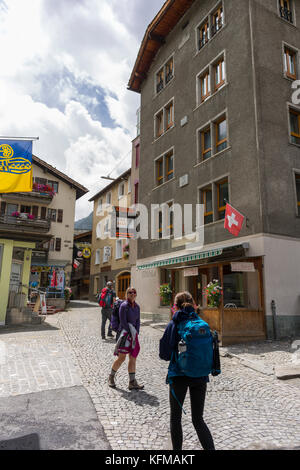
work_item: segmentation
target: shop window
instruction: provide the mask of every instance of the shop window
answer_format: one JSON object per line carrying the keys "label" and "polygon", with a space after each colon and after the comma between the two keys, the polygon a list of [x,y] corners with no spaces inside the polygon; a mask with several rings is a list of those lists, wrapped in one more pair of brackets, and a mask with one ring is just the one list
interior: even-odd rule
{"label": "shop window", "polygon": [[259,279],[258,272],[256,269],[252,272],[233,272],[230,264],[223,266],[223,296],[224,308],[244,308],[256,310],[261,309],[259,291]]}
{"label": "shop window", "polygon": [[284,70],[286,77],[293,79],[291,80],[296,80],[297,78],[297,53],[291,49],[285,46],[284,51]]}
{"label": "shop window", "polygon": [[295,110],[291,109],[289,115],[290,113],[290,130],[291,142],[295,144],[300,145],[300,112]]}

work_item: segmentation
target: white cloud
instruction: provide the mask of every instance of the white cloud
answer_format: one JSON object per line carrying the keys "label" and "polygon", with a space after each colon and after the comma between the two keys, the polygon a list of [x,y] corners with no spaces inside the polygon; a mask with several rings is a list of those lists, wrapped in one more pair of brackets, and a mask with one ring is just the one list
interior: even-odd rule
{"label": "white cloud", "polygon": [[[11,136],[39,136],[40,140],[34,143],[34,153],[90,189],[91,193],[78,201],[77,218],[87,216],[92,207],[85,201],[107,183],[99,178],[118,166],[112,176],[116,176],[130,166],[130,154],[122,160],[131,148],[131,141],[135,136],[136,110],[139,105],[139,96],[127,90],[127,84],[140,44],[141,34],[160,7],[164,0],[154,0],[150,6],[148,0],[122,0],[121,4],[115,0],[26,0],[0,0],[0,43],[7,46],[0,48],[0,120],[1,134]],[[98,109],[97,116],[90,114],[93,107]],[[115,125],[110,128],[107,123],[113,121]],[[97,87],[102,89],[101,96],[97,93]]]}

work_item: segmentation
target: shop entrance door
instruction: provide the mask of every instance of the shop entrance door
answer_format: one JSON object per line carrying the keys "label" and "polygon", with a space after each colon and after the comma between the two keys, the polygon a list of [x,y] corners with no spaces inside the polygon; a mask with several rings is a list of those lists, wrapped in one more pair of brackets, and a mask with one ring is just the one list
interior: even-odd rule
{"label": "shop entrance door", "polygon": [[130,286],[131,276],[129,272],[127,272],[122,274],[118,277],[117,290],[117,295],[120,299],[125,300],[126,291],[129,286]]}

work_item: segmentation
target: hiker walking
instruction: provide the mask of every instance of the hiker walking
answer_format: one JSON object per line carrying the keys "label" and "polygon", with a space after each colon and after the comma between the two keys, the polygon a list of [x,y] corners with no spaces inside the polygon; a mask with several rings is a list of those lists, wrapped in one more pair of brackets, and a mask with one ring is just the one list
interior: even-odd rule
{"label": "hiker walking", "polygon": [[135,377],[136,371],[136,359],[140,351],[140,347],[138,337],[140,329],[140,307],[135,301],[137,294],[136,289],[129,287],[126,291],[126,300],[120,305],[119,314],[118,340],[115,349],[114,354],[118,358],[114,361],[108,381],[108,385],[113,388],[116,388],[115,379],[116,373],[126,359],[126,355],[129,355],[128,367],[129,379],[129,390],[140,390],[144,388],[144,385],[139,385]]}
{"label": "hiker walking", "polygon": [[[175,302],[176,311],[168,325],[160,342],[160,358],[170,362],[166,381],[170,386],[169,398],[170,402],[170,427],[173,450],[182,450],[183,436],[181,423],[183,406],[187,391],[189,389],[191,405],[192,421],[201,444],[204,450],[214,450],[214,443],[210,432],[203,418],[204,407],[207,384],[209,380],[208,375],[211,371],[212,366],[213,350],[212,343],[210,339],[211,335],[208,325],[197,314],[194,300],[189,292],[183,292],[176,295]],[[202,356],[197,357],[198,351]],[[188,354],[192,349],[192,355]]]}
{"label": "hiker walking", "polygon": [[105,339],[105,329],[106,323],[108,320],[108,324],[109,322],[107,337],[113,337],[111,325],[111,316],[112,314],[114,301],[116,297],[116,293],[113,290],[113,283],[110,281],[108,281],[105,288],[102,290],[99,304],[102,308],[101,313],[102,317],[101,328],[101,333],[102,339]]}

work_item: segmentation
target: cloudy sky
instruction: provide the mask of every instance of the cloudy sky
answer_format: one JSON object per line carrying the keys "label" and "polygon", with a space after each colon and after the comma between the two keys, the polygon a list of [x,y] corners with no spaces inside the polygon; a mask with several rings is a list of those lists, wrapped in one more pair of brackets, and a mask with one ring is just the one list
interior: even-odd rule
{"label": "cloudy sky", "polygon": [[127,90],[127,85],[145,30],[163,4],[163,0],[86,0],[0,0],[0,136],[38,136],[39,140],[34,143],[34,154],[38,156],[87,187],[91,192],[77,202],[76,219],[84,217],[92,211],[92,205],[86,201],[107,183],[99,177],[114,170],[111,176],[116,177],[131,166],[131,142],[136,134],[136,113],[140,100],[139,95]]}

